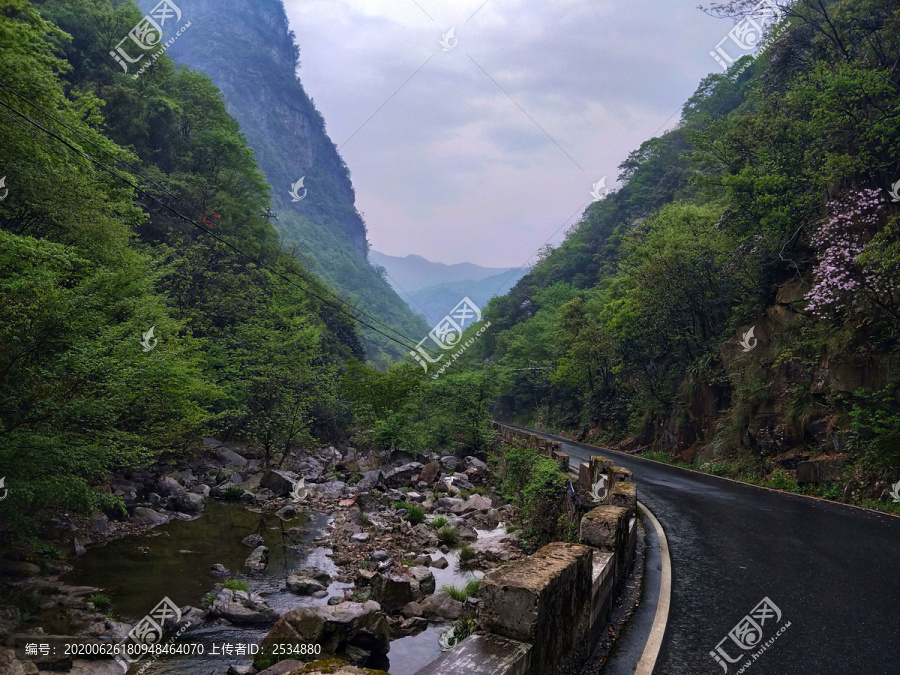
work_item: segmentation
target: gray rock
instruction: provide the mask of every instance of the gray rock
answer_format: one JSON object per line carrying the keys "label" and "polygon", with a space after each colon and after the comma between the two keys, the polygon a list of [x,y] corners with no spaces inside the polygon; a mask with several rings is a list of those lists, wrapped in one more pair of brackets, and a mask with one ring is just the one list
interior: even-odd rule
{"label": "gray rock", "polygon": [[277,470],[270,470],[264,474],[260,480],[260,487],[270,489],[276,496],[282,496],[291,495],[295,481],[292,475],[286,472]]}
{"label": "gray rock", "polygon": [[433,593],[436,588],[436,582],[433,574],[426,566],[416,566],[409,569],[410,576],[418,585],[421,592],[427,595]]}
{"label": "gray rock", "polygon": [[384,562],[390,560],[390,555],[385,551],[381,550],[377,550],[372,553],[371,559],[376,562]]}
{"label": "gray rock", "polygon": [[446,569],[449,564],[445,557],[441,557],[436,560],[432,561],[428,566],[440,569]]}
{"label": "gray rock", "polygon": [[421,617],[423,613],[422,609],[419,603],[415,602],[410,602],[402,608],[401,613],[405,619],[406,618]]}
{"label": "gray rock", "polygon": [[323,648],[321,657],[334,656],[363,665],[359,660],[368,661],[370,654],[384,655],[388,653],[391,638],[389,622],[377,602],[369,601],[365,603],[344,602],[335,606],[321,605],[290,610],[283,615],[262,642],[263,647],[275,642],[305,643],[318,644]]}
{"label": "gray rock", "polygon": [[289,520],[293,518],[297,515],[297,510],[294,506],[289,504],[285,506],[277,512],[277,516],[284,520]]}
{"label": "gray rock", "polygon": [[257,547],[246,560],[244,564],[247,567],[253,572],[264,572],[268,566],[269,554],[269,549],[263,545]]}
{"label": "gray rock", "polygon": [[287,580],[287,588],[291,591],[299,595],[308,596],[312,595],[321,591],[327,591],[326,587],[317,581],[299,574],[291,574]]}
{"label": "gray rock", "polygon": [[455,620],[459,618],[463,610],[463,604],[455,600],[446,593],[441,591],[425,598],[420,604],[423,615],[427,618],[434,619]]}
{"label": "gray rock", "polygon": [[368,533],[363,532],[354,534],[350,537],[350,541],[354,543],[363,543],[368,542],[370,536]]}
{"label": "gray rock", "polygon": [[256,548],[265,544],[264,538],[260,535],[255,533],[249,535],[242,540],[242,543],[246,545],[251,547]]}
{"label": "gray rock", "polygon": [[276,621],[279,617],[278,613],[267,605],[265,601],[257,594],[243,591],[234,591],[230,589],[221,589],[207,612],[207,619],[221,618],[238,625],[249,625],[264,624]]}
{"label": "gray rock", "polygon": [[231,664],[226,672],[226,675],[253,675],[257,673],[257,671],[253,666],[247,665],[237,665]]}
{"label": "gray rock", "polygon": [[398,575],[386,575],[378,574],[372,579],[371,584],[374,599],[378,602],[386,613],[391,614],[398,611],[413,599],[410,581],[409,579]]}
{"label": "gray rock", "polygon": [[101,513],[93,515],[90,527],[91,534],[99,538],[105,538],[109,533],[109,520],[107,516]]}
{"label": "gray rock", "polygon": [[230,449],[224,446],[220,446],[215,452],[216,458],[226,466],[234,466],[243,468],[247,466],[248,460],[244,457]]}
{"label": "gray rock", "polygon": [[136,507],[134,511],[132,518],[133,523],[140,526],[154,527],[168,522],[168,517],[152,509],[144,507]]}
{"label": "gray rock", "polygon": [[78,557],[83,556],[86,552],[86,547],[78,537],[74,537],[72,545],[72,552],[73,556]]}
{"label": "gray rock", "polygon": [[335,499],[341,496],[346,487],[346,483],[338,480],[333,480],[322,485],[323,492],[325,497]]}
{"label": "gray rock", "polygon": [[229,575],[229,571],[225,566],[220,563],[214,563],[210,568],[209,572],[212,576],[220,578],[225,578]]}
{"label": "gray rock", "polygon": [[328,599],[328,600],[326,604],[330,606],[341,604],[344,600],[342,597],[338,596],[333,596]]}
{"label": "gray rock", "polygon": [[473,494],[465,502],[451,506],[450,511],[455,514],[461,515],[474,512],[488,512],[492,507],[492,500],[483,496],[478,494]]}
{"label": "gray rock", "polygon": [[358,488],[363,491],[368,491],[376,487],[382,481],[382,472],[379,470],[365,472],[357,485]]}
{"label": "gray rock", "polygon": [[185,488],[178,483],[174,478],[167,476],[158,481],[156,492],[162,496],[168,497],[175,496],[184,492]]}
{"label": "gray rock", "polygon": [[328,592],[325,590],[321,590],[323,591],[317,591],[313,593],[312,592],[312,597],[319,599],[320,599],[324,598],[328,596]]}
{"label": "gray rock", "polygon": [[440,458],[440,462],[443,467],[449,471],[453,472],[457,470],[461,463],[457,457],[451,455]]}
{"label": "gray rock", "polygon": [[464,503],[462,499],[450,497],[440,497],[437,501],[437,509],[445,511],[451,511],[455,507]]}
{"label": "gray rock", "polygon": [[398,488],[408,486],[412,483],[414,477],[421,473],[424,466],[418,462],[412,462],[391,470],[384,474],[383,480],[385,485],[390,488]]}
{"label": "gray rock", "polygon": [[224,444],[220,441],[214,438],[210,437],[206,437],[201,440],[205,446],[211,449],[215,449],[223,446]]}
{"label": "gray rock", "polygon": [[481,470],[488,468],[486,464],[475,456],[466,456],[465,459],[465,464],[467,468],[475,468]]}
{"label": "gray rock", "polygon": [[192,492],[184,492],[170,499],[170,507],[174,510],[178,512],[194,515],[204,512],[204,499],[202,495]]}

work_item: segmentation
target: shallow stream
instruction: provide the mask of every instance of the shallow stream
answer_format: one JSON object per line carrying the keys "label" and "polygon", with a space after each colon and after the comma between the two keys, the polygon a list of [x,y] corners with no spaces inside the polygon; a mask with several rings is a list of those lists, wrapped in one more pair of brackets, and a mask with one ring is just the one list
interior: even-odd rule
{"label": "shallow stream", "polygon": [[[322,535],[330,519],[330,514],[320,512],[302,513],[289,522],[275,516],[253,513],[238,504],[207,500],[205,514],[193,521],[174,521],[156,528],[145,535],[125,538],[88,551],[74,562],[75,569],[63,579],[67,583],[100,587],[112,600],[112,612],[118,620],[135,624],[166,596],[179,606],[189,605],[200,607],[204,597],[218,581],[208,573],[212,564],[221,563],[231,572],[230,577],[247,582],[251,591],[261,594],[270,606],[281,614],[298,607],[323,604],[332,596],[341,596],[353,584],[332,582],[326,598],[301,597],[285,588],[286,577],[297,568],[316,567],[334,576],[339,572],[328,555],[330,550],[313,546],[312,541]],[[250,664],[250,657],[211,655],[213,645],[258,644],[271,628],[206,625],[190,631],[180,641],[204,644],[205,655],[161,658],[154,662],[143,672],[158,675],[225,675],[230,664]],[[418,635],[393,640],[389,654],[391,675],[412,675],[439,656],[438,636],[443,627],[433,625]],[[263,574],[246,575],[243,563],[252,550],[241,542],[252,532],[261,535],[270,551],[269,566]],[[450,565],[445,570],[433,569],[438,591],[445,583],[459,586],[482,573],[459,572],[456,553],[444,554]],[[285,533],[295,526],[305,529],[302,538],[293,540]],[[143,661],[131,669],[136,673]],[[435,551],[434,559],[443,555]]]}

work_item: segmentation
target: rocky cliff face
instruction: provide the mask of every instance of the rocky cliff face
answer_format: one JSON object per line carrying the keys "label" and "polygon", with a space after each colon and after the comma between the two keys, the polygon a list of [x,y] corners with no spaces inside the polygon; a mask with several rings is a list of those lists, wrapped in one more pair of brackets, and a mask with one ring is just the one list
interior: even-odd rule
{"label": "rocky cliff face", "polygon": [[[337,230],[364,260],[367,253],[366,228],[354,205],[355,196],[347,168],[325,130],[324,120],[314,106],[296,75],[300,57],[281,0],[185,0],[179,5],[192,26],[171,47],[170,54],[176,61],[208,74],[225,95],[229,112],[237,119],[273,189],[274,202],[279,209],[292,211],[317,224]],[[292,185],[303,176],[307,197],[295,203],[289,194]],[[153,5],[153,1],[140,3],[145,10]]]}
{"label": "rocky cliff face", "polygon": [[[176,63],[207,74],[224,95],[228,111],[237,121],[273,191],[273,205],[278,217],[276,223],[305,267],[404,336],[413,345],[428,329],[423,319],[412,312],[369,262],[366,226],[356,206],[349,170],[326,131],[324,119],[314,106],[298,78],[299,52],[281,0],[179,0],[178,5],[190,27],[170,46],[169,53]],[[380,359],[406,351],[371,330],[362,329],[362,337],[370,358]],[[140,0],[139,6],[149,12],[159,0]],[[296,188],[297,201],[290,190],[303,178],[303,185]],[[167,32],[165,40],[174,36]]]}

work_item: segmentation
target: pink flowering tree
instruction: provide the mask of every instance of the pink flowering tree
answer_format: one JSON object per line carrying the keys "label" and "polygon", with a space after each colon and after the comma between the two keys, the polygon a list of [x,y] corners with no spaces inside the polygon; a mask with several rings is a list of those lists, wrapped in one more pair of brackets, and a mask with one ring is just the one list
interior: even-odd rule
{"label": "pink flowering tree", "polygon": [[898,319],[893,300],[898,287],[896,278],[867,263],[867,250],[883,219],[885,201],[880,190],[866,189],[850,192],[828,204],[828,216],[812,239],[812,245],[818,251],[819,262],[815,270],[813,287],[806,297],[809,312],[821,319],[832,319],[855,310],[867,309],[874,304]]}

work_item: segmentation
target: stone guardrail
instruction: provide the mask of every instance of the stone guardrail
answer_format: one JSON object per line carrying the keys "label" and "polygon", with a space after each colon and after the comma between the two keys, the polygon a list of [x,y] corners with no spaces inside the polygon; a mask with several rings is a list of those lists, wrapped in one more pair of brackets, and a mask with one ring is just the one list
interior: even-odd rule
{"label": "stone guardrail", "polygon": [[[602,457],[595,457],[579,466],[577,489],[581,500],[590,501],[590,490],[604,478],[606,487],[601,503],[581,516],[579,543],[551,543],[532,555],[505,565],[485,575],[479,595],[478,631],[420,671],[416,675],[567,675],[578,672],[593,650],[608,624],[614,601],[633,563],[636,541],[636,490],[629,471]],[[569,472],[569,458],[561,449],[561,444],[503,425],[496,425],[500,442],[530,446],[555,459]]]}

